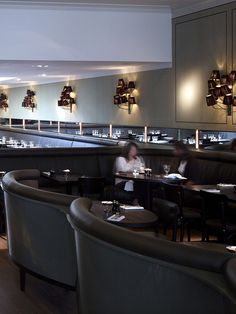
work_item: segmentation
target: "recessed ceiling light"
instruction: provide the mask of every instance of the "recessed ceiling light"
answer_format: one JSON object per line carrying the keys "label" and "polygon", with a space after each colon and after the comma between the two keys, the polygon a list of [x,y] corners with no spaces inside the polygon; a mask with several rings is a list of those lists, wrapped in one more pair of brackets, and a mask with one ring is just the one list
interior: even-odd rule
{"label": "recessed ceiling light", "polygon": [[42,68],[42,66],[43,65],[39,64],[35,67]]}
{"label": "recessed ceiling light", "polygon": [[15,79],[15,77],[0,77],[0,81],[6,81]]}
{"label": "recessed ceiling light", "polygon": [[18,78],[15,80],[20,81],[21,81],[21,78]]}
{"label": "recessed ceiling light", "polygon": [[40,76],[45,77],[48,75],[44,73]]}
{"label": "recessed ceiling light", "polygon": [[44,68],[48,68],[48,65],[44,65]]}

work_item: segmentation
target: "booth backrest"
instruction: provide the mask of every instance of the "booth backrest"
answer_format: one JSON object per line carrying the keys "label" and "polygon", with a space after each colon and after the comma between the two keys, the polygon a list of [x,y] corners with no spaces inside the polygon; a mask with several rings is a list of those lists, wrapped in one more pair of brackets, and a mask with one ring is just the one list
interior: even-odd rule
{"label": "booth backrest", "polygon": [[228,253],[212,251],[202,248],[198,248],[146,236],[108,223],[94,216],[90,211],[91,202],[87,199],[77,199],[71,205],[69,219],[75,231],[79,282],[80,314],[116,314],[120,313],[125,314],[161,313],[170,314],[224,313],[230,314],[236,312],[236,303],[235,280],[230,281],[228,277],[236,272],[235,265],[231,263],[230,271],[225,272],[226,266],[235,257]]}
{"label": "booth backrest", "polygon": [[[15,149],[0,149],[1,170],[9,171],[13,170],[22,169],[36,168],[42,171],[70,169],[71,171],[82,175],[91,176],[102,176],[112,183],[113,175],[112,177],[115,158],[121,154],[121,147],[98,147],[96,148],[71,148]],[[229,183],[236,183],[236,154],[228,152],[206,151],[194,151],[193,154],[197,160],[199,167],[199,183],[204,184]],[[140,155],[143,156],[147,166],[153,169],[153,172],[158,173],[163,172],[163,163],[171,163],[171,171],[176,171],[178,167],[178,160],[173,155],[173,148],[170,146],[163,146],[160,145],[155,148],[140,147]]]}
{"label": "booth backrest", "polygon": [[[75,287],[77,275],[75,245],[73,231],[66,217],[70,204],[74,198],[66,195],[48,192],[32,187],[38,179],[40,175],[39,170],[23,170],[19,171],[13,171],[6,174],[3,178],[3,185],[6,213],[8,240],[9,255],[19,266],[39,275],[68,286]],[[19,182],[25,181],[26,185]]]}

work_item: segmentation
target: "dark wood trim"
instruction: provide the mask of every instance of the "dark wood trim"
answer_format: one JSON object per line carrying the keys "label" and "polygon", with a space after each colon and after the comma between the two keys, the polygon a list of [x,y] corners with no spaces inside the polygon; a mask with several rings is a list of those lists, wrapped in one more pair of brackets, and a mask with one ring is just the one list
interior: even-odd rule
{"label": "dark wood trim", "polygon": [[13,262],[13,263],[19,267],[20,281],[20,287],[21,291],[25,291],[26,275],[27,274],[29,274],[33,276],[50,284],[55,285],[64,289],[69,290],[75,291],[77,283],[73,286],[68,285],[46,277],[42,275],[36,273],[28,269],[17,262],[10,256],[10,258]]}

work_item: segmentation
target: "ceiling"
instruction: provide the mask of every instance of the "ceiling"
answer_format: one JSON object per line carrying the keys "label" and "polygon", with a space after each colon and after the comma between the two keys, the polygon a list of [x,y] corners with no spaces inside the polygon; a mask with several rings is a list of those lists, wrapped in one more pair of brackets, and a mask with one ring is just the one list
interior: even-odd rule
{"label": "ceiling", "polygon": [[[128,73],[144,71],[170,67],[171,64],[146,63],[96,62],[67,62],[43,61],[0,61],[0,88],[8,88],[29,85],[50,83],[55,82],[72,80],[93,77],[104,76],[124,73]],[[65,6],[72,5],[110,6],[117,6],[142,7],[155,6],[157,9],[162,7],[169,8],[174,16],[189,13],[191,6],[196,11],[207,7],[225,3],[231,1],[223,0],[137,0],[52,0],[0,0],[0,5],[45,5],[56,6],[61,5]],[[178,12],[175,15],[173,12]]]}
{"label": "ceiling", "polygon": [[45,84],[54,82],[67,81],[86,78],[113,75],[115,74],[130,73],[151,70],[170,67],[172,65],[168,63],[145,63],[105,62],[89,62],[59,61],[7,61],[0,61],[0,88],[8,88],[28,85]]}

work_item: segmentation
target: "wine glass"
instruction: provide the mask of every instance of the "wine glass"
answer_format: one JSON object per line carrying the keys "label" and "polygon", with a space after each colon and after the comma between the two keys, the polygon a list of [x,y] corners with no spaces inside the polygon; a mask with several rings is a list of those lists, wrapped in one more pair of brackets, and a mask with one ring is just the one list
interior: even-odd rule
{"label": "wine glass", "polygon": [[165,164],[163,166],[163,170],[164,170],[166,177],[169,173],[170,171],[170,167],[171,168],[169,164]]}

